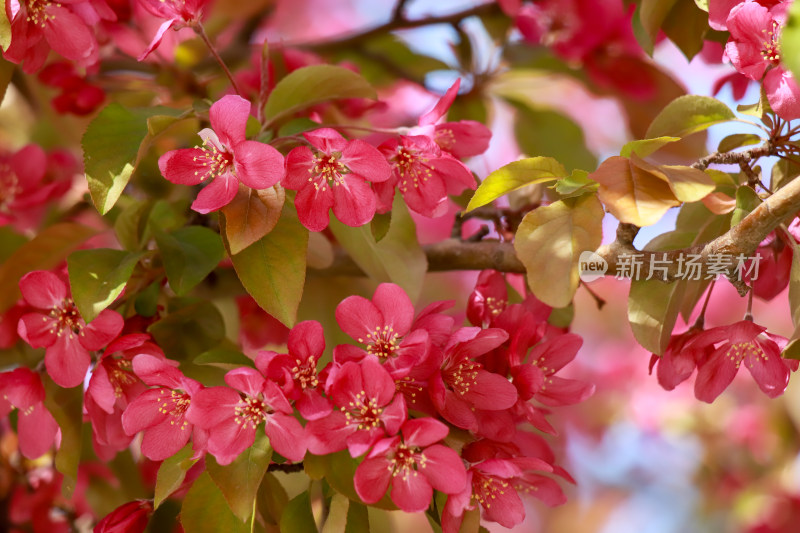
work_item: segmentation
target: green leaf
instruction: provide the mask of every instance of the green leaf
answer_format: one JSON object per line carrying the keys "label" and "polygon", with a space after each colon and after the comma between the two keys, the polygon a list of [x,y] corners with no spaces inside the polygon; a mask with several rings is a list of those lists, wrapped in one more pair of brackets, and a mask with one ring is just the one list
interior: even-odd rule
{"label": "green leaf", "polygon": [[490,173],[481,183],[468,205],[466,211],[470,211],[478,207],[485,205],[502,196],[512,191],[528,185],[551,181],[568,176],[566,169],[556,160],[550,157],[532,157],[510,163]]}
{"label": "green leaf", "polygon": [[168,234],[160,231],[155,231],[155,237],[170,286],[178,296],[184,296],[211,273],[225,256],[225,250],[218,233],[208,228],[197,226],[189,226],[177,230]]}
{"label": "green leaf", "polygon": [[307,533],[317,531],[317,529],[311,509],[310,500],[308,491],[304,491],[288,502],[284,510],[280,519],[280,529],[281,533]]}
{"label": "green leaf", "polygon": [[758,135],[745,133],[746,134],[733,134],[727,136],[721,140],[718,146],[718,152],[728,152],[744,146],[759,144],[763,139]]}
{"label": "green leaf", "polygon": [[789,292],[788,296],[790,309],[792,316],[792,322],[796,329],[800,326],[800,245],[792,245],[792,261],[789,282]]}
{"label": "green leaf", "polygon": [[800,4],[795,2],[790,5],[787,15],[787,20],[781,32],[781,63],[790,70],[796,80],[800,78]]}
{"label": "green leaf", "polygon": [[[709,31],[707,12],[699,8],[692,2],[685,0],[678,0],[663,21],[662,29],[667,36],[683,53],[686,58],[690,60],[703,49],[704,39]],[[658,2],[663,0],[654,0]]]}
{"label": "green leaf", "polygon": [[290,73],[277,84],[271,93],[264,108],[264,116],[271,122],[305,108],[327,101],[348,98],[365,98],[376,99],[377,95],[374,88],[360,75],[346,68],[332,65],[313,65],[298,69]]}
{"label": "green leaf", "polygon": [[380,242],[386,235],[390,227],[391,221],[391,212],[380,214],[375,215],[370,223],[370,228],[373,236],[376,242]]}
{"label": "green leaf", "polygon": [[0,267],[0,312],[4,312],[16,303],[21,296],[18,286],[19,279],[30,271],[39,270],[48,270],[57,266],[68,254],[74,250],[87,239],[97,233],[95,229],[69,222],[62,222],[49,227],[41,231],[35,238],[19,247]]}
{"label": "green leaf", "polygon": [[579,280],[579,256],[584,251],[594,251],[601,245],[603,208],[596,195],[587,195],[576,198],[559,201],[536,209],[525,216],[517,231],[514,245],[517,255],[526,268],[528,283],[535,296],[550,306],[557,308],[568,306],[578,286]]}
{"label": "green leaf", "polygon": [[174,118],[180,115],[183,111],[159,106],[141,109],[128,109],[116,103],[111,103],[102,110],[88,126],[82,140],[84,155],[84,167],[91,197],[96,208],[102,214],[106,214],[118,200],[140,160],[145,153],[153,136],[151,129],[157,132],[162,128],[163,120],[156,127],[148,120],[158,115]]}
{"label": "green leaf", "polygon": [[646,34],[645,42],[640,44],[648,54],[652,54],[653,49],[653,45],[664,21],[677,0],[642,0],[638,10],[639,19]]}
{"label": "green leaf", "polygon": [[344,533],[370,533],[370,526],[367,506],[355,501],[350,500],[347,516],[347,526]]}
{"label": "green leaf", "polygon": [[285,489],[274,475],[267,471],[264,477],[257,493],[257,506],[262,517],[270,524],[278,524],[289,499]]}
{"label": "green leaf", "polygon": [[47,374],[42,374],[42,381],[46,394],[44,404],[58,424],[61,432],[61,443],[55,457],[55,468],[65,477],[61,488],[64,495],[69,498],[74,490],[77,478],[78,468],[82,451],[83,393],[82,387],[64,388],[57,386]]}
{"label": "green leaf", "polygon": [[134,307],[137,314],[146,317],[154,317],[158,311],[158,302],[161,292],[161,279],[160,279],[152,283],[138,294],[134,302]]}
{"label": "green leaf", "polygon": [[322,528],[321,533],[345,533],[347,525],[348,512],[351,500],[345,496],[337,493],[332,497],[327,517]]}
{"label": "green leaf", "polygon": [[731,227],[735,226],[753,210],[762,203],[762,201],[754,190],[748,186],[744,185],[737,188],[736,195],[736,207],[734,208],[731,220]]}
{"label": "green leaf", "polygon": [[181,510],[180,521],[185,533],[205,533],[214,532],[237,533],[247,533],[251,530],[249,524],[244,524],[230,509],[223,494],[211,478],[208,472],[204,472],[194,483],[186,495]]}
{"label": "green leaf", "polygon": [[0,263],[6,261],[15,251],[28,242],[28,240],[22,235],[14,231],[11,226],[2,226],[0,229]]}
{"label": "green leaf", "polygon": [[531,155],[552,157],[561,163],[569,171],[578,168],[595,168],[597,161],[595,155],[586,148],[583,130],[569,118],[558,112],[546,110],[533,110],[524,106],[515,106],[516,110],[514,131],[519,146],[523,153]]}
{"label": "green leaf", "polygon": [[702,131],[715,124],[735,120],[735,114],[726,104],[712,97],[696,95],[685,95],[677,98],[668,104],[651,123],[646,133],[646,137],[650,138],[666,136],[683,137],[696,132]]}
{"label": "green leaf", "polygon": [[228,370],[245,366],[254,367],[253,360],[244,355],[241,351],[223,348],[215,348],[200,355],[193,360],[193,363],[199,365],[209,365],[214,366]]}
{"label": "green leaf", "polygon": [[654,279],[649,280],[632,280],[630,288],[628,303],[628,317],[634,336],[639,344],[652,353],[663,354],[668,344],[680,310],[683,296],[687,285],[681,281],[667,283]]}
{"label": "green leaf", "polygon": [[[207,351],[219,344],[225,335],[224,323],[223,318],[217,307],[209,301],[201,301],[196,303],[192,303],[170,313],[165,317],[149,326],[147,331],[153,336],[159,346],[174,359],[181,360],[195,356]],[[175,334],[180,331],[180,335]]]}
{"label": "green leaf", "polygon": [[599,185],[593,180],[588,178],[588,172],[583,170],[576,169],[572,171],[571,175],[561,179],[551,186],[560,195],[564,198],[579,196],[588,193],[593,193],[597,190]]}
{"label": "green leaf", "polygon": [[402,287],[413,301],[419,296],[427,267],[427,259],[417,239],[415,225],[399,193],[395,197],[392,209],[392,217],[389,230],[380,242],[376,242],[369,225],[354,228],[343,224],[332,217],[330,224],[330,230],[359,267],[374,280],[381,282],[393,282]]}
{"label": "green leaf", "polygon": [[164,460],[158,469],[155,487],[154,498],[154,508],[158,508],[171,494],[181,486],[189,469],[196,463],[197,459],[191,459],[193,452],[191,443],[189,443],[174,455]]}
{"label": "green leaf", "polygon": [[[306,253],[308,245],[308,230],[300,224],[295,209],[285,204],[280,219],[272,231],[238,254],[230,256],[239,279],[247,292],[254,298],[261,308],[288,327],[292,327],[296,320],[297,309],[302,296],[306,273]],[[221,219],[221,229],[224,237],[224,219]]]}
{"label": "green leaf", "polygon": [[105,309],[121,294],[135,267],[139,260],[144,254],[110,249],[90,249],[73,252],[67,260],[72,296],[82,317],[87,323],[92,321],[97,315]]}
{"label": "green leaf", "polygon": [[245,523],[251,517],[257,492],[272,457],[272,449],[269,443],[269,439],[260,431],[256,437],[254,445],[243,452],[229,465],[219,465],[211,454],[206,459],[206,468],[211,477],[220,489],[234,514]]}
{"label": "green leaf", "polygon": [[666,145],[680,140],[680,137],[664,136],[654,138],[631,141],[625,144],[620,151],[620,156],[629,157],[634,153],[642,158],[647,157],[661,148]]}
{"label": "green leaf", "polygon": [[5,6],[6,0],[0,0],[0,46],[4,52],[7,50],[10,45],[12,36],[11,33],[11,26],[7,15]]}
{"label": "green leaf", "polygon": [[772,166],[771,177],[771,181],[770,185],[773,192],[777,191],[779,189],[795,178],[800,174],[800,165],[792,161],[785,159],[780,159]]}

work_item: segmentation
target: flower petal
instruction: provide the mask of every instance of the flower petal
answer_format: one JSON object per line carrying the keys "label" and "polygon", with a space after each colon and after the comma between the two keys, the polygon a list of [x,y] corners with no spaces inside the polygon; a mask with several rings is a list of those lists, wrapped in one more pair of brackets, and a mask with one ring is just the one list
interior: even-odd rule
{"label": "flower petal", "polygon": [[91,362],[90,354],[80,343],[77,336],[65,331],[57,337],[55,343],[47,348],[45,355],[45,363],[48,373],[56,384],[65,388],[70,388],[82,384]]}
{"label": "flower petal", "polygon": [[222,143],[230,149],[244,141],[247,122],[250,115],[251,106],[250,102],[237,95],[226,95],[212,105],[209,111],[209,117],[212,128],[219,138]]}
{"label": "flower petal", "polygon": [[272,146],[256,141],[245,141],[235,145],[233,150],[236,175],[243,184],[254,189],[265,189],[271,187],[280,182],[284,175],[284,165],[283,156]]}
{"label": "flower petal", "polygon": [[354,483],[355,489],[359,497],[366,503],[374,503],[380,500],[385,494],[392,476],[391,475],[392,470],[390,461],[384,456],[365,459],[357,468],[354,477]]}
{"label": "flower petal", "polygon": [[231,202],[238,191],[238,181],[230,172],[226,172],[213,179],[213,181],[202,189],[191,206],[192,209],[203,214],[218,210]]}
{"label": "flower petal", "polygon": [[65,283],[57,276],[51,272],[45,271],[34,271],[27,274],[20,279],[19,286],[21,293],[29,305],[40,309],[49,310],[58,306],[68,297],[68,292]]}

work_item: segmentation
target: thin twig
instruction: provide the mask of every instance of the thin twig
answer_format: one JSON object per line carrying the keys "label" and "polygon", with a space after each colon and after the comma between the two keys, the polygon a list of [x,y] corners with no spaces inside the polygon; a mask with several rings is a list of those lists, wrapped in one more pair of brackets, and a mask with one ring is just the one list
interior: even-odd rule
{"label": "thin twig", "polygon": [[206,33],[202,24],[198,23],[194,28],[195,32],[200,36],[213,56],[221,67],[231,83],[234,90],[237,94],[242,95],[242,93],[233,75],[219,54]]}

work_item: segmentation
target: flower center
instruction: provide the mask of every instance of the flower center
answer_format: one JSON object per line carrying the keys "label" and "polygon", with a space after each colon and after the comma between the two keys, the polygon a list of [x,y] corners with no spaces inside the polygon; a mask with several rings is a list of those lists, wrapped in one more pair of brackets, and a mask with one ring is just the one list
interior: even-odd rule
{"label": "flower center", "polygon": [[777,21],[773,20],[771,29],[762,29],[763,38],[761,54],[764,59],[776,65],[780,62],[781,51],[780,40],[781,27]]}
{"label": "flower center", "polygon": [[417,152],[404,147],[399,147],[393,159],[394,165],[400,177],[398,184],[400,191],[404,193],[411,187],[417,188],[431,177],[434,166],[426,164],[429,160],[419,156]]}
{"label": "flower center", "polygon": [[418,453],[419,448],[415,447],[411,448],[405,444],[401,443],[397,447],[388,467],[391,472],[393,477],[402,477],[403,480],[407,480],[410,475],[417,476],[418,472],[414,467],[418,465],[420,469],[425,468],[427,460],[423,453]]}
{"label": "flower center", "polygon": [[482,505],[484,508],[489,509],[498,496],[503,495],[509,486],[509,483],[503,479],[487,475],[474,471],[473,476],[472,485],[473,491],[472,498]]}
{"label": "flower center", "polygon": [[385,326],[381,329],[378,325],[373,332],[367,334],[365,339],[358,338],[358,342],[367,344],[367,352],[384,359],[392,356],[397,349],[397,345],[398,333],[394,332],[393,327],[389,326]]}
{"label": "flower center", "polygon": [[344,183],[343,176],[349,173],[349,169],[339,160],[340,155],[336,153],[330,155],[321,153],[315,156],[314,165],[307,171],[312,175],[308,180],[313,183],[316,190],[323,192],[327,190],[329,183],[336,187]]}
{"label": "flower center", "polygon": [[[65,298],[60,305],[51,309],[48,315],[54,319],[50,331],[60,336],[66,329],[71,339],[75,335],[82,335],[82,330],[85,325],[82,320],[75,304],[72,298]],[[47,320],[45,316],[44,320]]]}
{"label": "flower center", "polygon": [[[51,3],[47,0],[29,0],[27,3],[28,9],[26,19],[28,23],[44,28],[48,19],[52,21],[55,17],[55,15],[46,12],[46,7]],[[52,3],[57,7],[61,7],[61,3]]]}
{"label": "flower center", "polygon": [[212,142],[205,142],[204,146],[198,148],[202,151],[202,155],[196,156],[192,159],[206,169],[194,171],[195,176],[201,176],[201,182],[209,178],[213,178],[225,173],[233,166],[233,155],[226,150],[219,150]]}
{"label": "flower center", "polygon": [[495,317],[502,313],[502,312],[506,307],[506,301],[492,297],[486,297],[486,305],[491,315],[491,316]]}
{"label": "flower center", "polygon": [[362,389],[355,397],[353,401],[349,402],[349,406],[340,408],[345,413],[346,425],[357,424],[359,430],[370,430],[378,427],[381,422],[380,417],[383,411],[383,409],[377,405],[377,401],[374,397],[368,399],[366,393]]}
{"label": "flower center", "polygon": [[114,388],[115,397],[120,398],[124,392],[124,388],[138,381],[138,379],[132,372],[132,364],[129,360],[122,358],[112,359],[107,363],[107,370],[110,381]]}
{"label": "flower center", "polygon": [[0,213],[9,213],[11,210],[11,206],[22,189],[19,183],[19,179],[6,162],[0,162]]}
{"label": "flower center", "polygon": [[[752,341],[733,344],[728,350],[726,354],[738,369],[744,358],[749,356],[754,357],[757,361],[760,357],[765,362],[768,358],[761,347],[756,343]],[[751,361],[748,365],[752,368],[755,362],[756,361]]]}
{"label": "flower center", "polygon": [[180,425],[180,430],[184,430],[188,427],[188,423],[183,416],[190,405],[190,396],[184,392],[173,390],[161,389],[159,401],[159,412],[170,415],[171,416],[170,425]]}
{"label": "flower center", "polygon": [[477,381],[478,371],[481,367],[481,365],[468,359],[463,359],[457,362],[446,360],[442,373],[444,381],[456,392],[462,395],[466,394]]}
{"label": "flower center", "polygon": [[316,363],[313,358],[309,358],[308,360],[304,361],[296,358],[296,365],[292,369],[294,380],[300,385],[302,389],[313,388],[319,385],[319,381],[316,372]]}
{"label": "flower center", "polygon": [[244,429],[249,423],[254,430],[260,422],[266,420],[267,412],[267,406],[262,400],[247,396],[239,402],[235,409],[235,423],[242,424]]}

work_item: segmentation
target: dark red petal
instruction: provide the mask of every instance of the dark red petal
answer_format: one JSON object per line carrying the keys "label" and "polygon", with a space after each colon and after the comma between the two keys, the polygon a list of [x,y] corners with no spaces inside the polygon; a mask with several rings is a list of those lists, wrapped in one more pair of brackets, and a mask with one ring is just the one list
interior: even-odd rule
{"label": "dark red petal", "polygon": [[289,152],[285,160],[286,168],[286,174],[281,184],[288,189],[299,190],[309,185],[309,178],[315,177],[309,172],[314,165],[314,155],[310,148],[306,146],[301,146],[293,149]]}
{"label": "dark red petal", "polygon": [[738,370],[737,362],[732,360],[728,356],[729,346],[725,345],[716,350],[706,363],[700,366],[695,383],[695,396],[700,400],[710,403],[725,390],[733,380]]}
{"label": "dark red petal", "polygon": [[477,407],[486,410],[497,411],[507,409],[515,404],[518,397],[516,388],[503,376],[482,370],[478,370],[475,384],[470,387],[468,391],[464,394],[464,398]]}
{"label": "dark red petal", "polygon": [[536,395],[536,399],[545,405],[552,406],[572,405],[583,401],[592,395],[595,389],[594,385],[582,381],[562,378],[557,376],[552,376],[547,379],[547,384],[544,389]]}
{"label": "dark red petal", "polygon": [[329,211],[334,202],[333,194],[328,186],[324,190],[315,188],[312,184],[306,182],[306,186],[300,188],[295,198],[295,203],[297,210],[299,220],[306,228],[312,231],[321,231],[327,227],[329,223]]}
{"label": "dark red petal", "polygon": [[329,155],[333,152],[342,152],[346,149],[348,142],[344,137],[335,130],[331,128],[321,128],[316,130],[303,133],[303,136],[316,148]]}
{"label": "dark red petal", "polygon": [[162,399],[165,394],[169,395],[170,391],[162,389],[152,389],[145,392],[128,405],[122,416],[122,423],[124,431],[129,435],[134,435],[140,431],[158,424],[166,419],[170,416],[160,410]]}
{"label": "dark red petal", "polygon": [[777,350],[764,350],[763,353],[758,353],[754,350],[744,357],[743,365],[748,369],[761,390],[770,398],[774,398],[784,393],[789,380],[789,376],[790,372]]}
{"label": "dark red petal", "polygon": [[255,397],[259,395],[264,388],[266,382],[263,376],[255,369],[246,367],[242,367],[231,370],[227,372],[224,379],[228,386],[240,391],[251,397]]}
{"label": "dark red petal", "polygon": [[325,455],[337,452],[343,450],[347,447],[346,440],[349,435],[356,431],[356,426],[348,425],[344,414],[338,410],[334,410],[329,416],[321,419],[309,421],[305,428],[306,432],[307,442],[309,452],[316,455]]}
{"label": "dark red petal", "polygon": [[335,316],[340,328],[352,338],[362,344],[370,344],[372,341],[372,335],[375,334],[377,329],[382,329],[387,322],[384,316],[372,301],[366,299],[360,296],[351,296],[344,299],[337,307],[335,311]]}
{"label": "dark red petal", "polygon": [[76,15],[58,4],[49,3],[45,9],[47,18],[44,29],[44,36],[52,49],[66,58],[80,63],[88,59],[97,53],[97,42],[85,23]]}
{"label": "dark red petal", "polygon": [[373,296],[372,301],[377,308],[382,314],[384,318],[384,325],[390,326],[399,336],[403,336],[407,334],[411,328],[414,318],[414,308],[411,300],[403,289],[398,285],[391,283],[382,283],[377,288]]}
{"label": "dark red petal", "polygon": [[420,117],[418,124],[422,126],[433,124],[437,122],[440,118],[444,116],[452,105],[458,93],[461,81],[459,77],[451,86],[443,96],[438,100],[433,109],[427,112]]}
{"label": "dark red petal", "polygon": [[134,357],[132,364],[134,373],[147,384],[153,386],[161,386],[173,389],[177,389],[181,388],[181,381],[184,377],[180,370],[169,364],[166,360],[147,354],[141,354]]}
{"label": "dark red petal", "polygon": [[320,323],[316,321],[303,321],[298,324],[291,330],[288,340],[288,349],[290,354],[303,360],[310,358],[319,358],[325,348],[325,342],[323,329]]}
{"label": "dark red petal", "polygon": [[21,317],[17,327],[17,331],[20,337],[34,348],[48,347],[55,343],[57,336],[55,329],[57,325],[56,320],[49,316],[39,313],[28,313]]}

